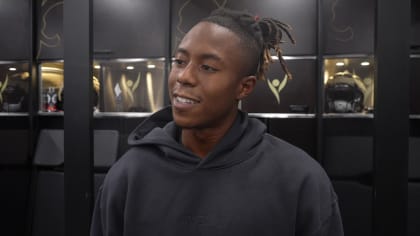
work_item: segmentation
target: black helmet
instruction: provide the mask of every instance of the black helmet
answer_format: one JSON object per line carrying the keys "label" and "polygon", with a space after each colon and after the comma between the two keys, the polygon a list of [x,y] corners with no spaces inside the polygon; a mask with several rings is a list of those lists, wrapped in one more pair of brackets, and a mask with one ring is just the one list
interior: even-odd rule
{"label": "black helmet", "polygon": [[328,81],[325,88],[326,106],[326,112],[346,113],[357,112],[361,112],[363,109],[363,98],[364,96],[362,90],[360,89],[355,81],[358,77],[346,71],[337,73],[331,78]]}

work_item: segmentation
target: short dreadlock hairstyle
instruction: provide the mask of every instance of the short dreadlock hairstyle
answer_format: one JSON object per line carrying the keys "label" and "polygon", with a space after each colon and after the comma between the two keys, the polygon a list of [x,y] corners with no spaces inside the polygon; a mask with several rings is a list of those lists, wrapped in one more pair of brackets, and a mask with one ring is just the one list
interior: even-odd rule
{"label": "short dreadlock hairstyle", "polygon": [[292,43],[295,44],[295,40],[290,33],[291,28],[289,25],[272,18],[263,18],[261,19],[257,16],[253,16],[246,12],[236,11],[224,8],[218,8],[211,13],[208,17],[201,20],[202,21],[210,22],[221,26],[227,28],[236,34],[240,39],[243,45],[248,51],[253,59],[251,68],[249,74],[255,74],[258,80],[265,80],[265,73],[268,69],[269,65],[273,62],[270,51],[272,48],[276,52],[283,70],[290,80],[292,76],[284,60],[280,46],[280,44],[286,42],[282,40],[284,32]]}

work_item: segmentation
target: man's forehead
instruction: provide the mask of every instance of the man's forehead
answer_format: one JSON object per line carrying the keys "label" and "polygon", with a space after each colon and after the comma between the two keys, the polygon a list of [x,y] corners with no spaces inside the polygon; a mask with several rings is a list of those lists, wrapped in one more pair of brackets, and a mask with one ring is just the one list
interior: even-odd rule
{"label": "man's forehead", "polygon": [[242,65],[248,66],[246,62],[248,59],[246,52],[242,46],[242,42],[239,36],[229,29],[215,23],[203,21],[197,24],[188,32],[178,46],[178,52],[186,53],[186,55],[201,59],[213,59],[218,61],[227,66],[234,66],[231,68],[242,67]]}
{"label": "man's forehead", "polygon": [[234,41],[239,40],[239,38],[234,32],[227,28],[211,22],[202,21],[193,26],[187,33],[184,37],[181,42],[182,45],[183,41],[190,40],[200,39],[201,40],[206,37],[207,41],[217,43],[222,41],[224,45],[225,44],[229,42],[224,40],[229,39]]}

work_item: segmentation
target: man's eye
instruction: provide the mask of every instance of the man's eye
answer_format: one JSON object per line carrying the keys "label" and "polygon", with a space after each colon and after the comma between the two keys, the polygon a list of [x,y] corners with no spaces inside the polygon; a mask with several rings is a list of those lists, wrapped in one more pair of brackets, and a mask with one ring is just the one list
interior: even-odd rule
{"label": "man's eye", "polygon": [[186,63],[182,60],[180,59],[173,59],[173,63],[176,65],[182,65]]}
{"label": "man's eye", "polygon": [[219,70],[217,69],[207,65],[203,65],[201,66],[202,70],[203,70],[207,72],[216,72]]}

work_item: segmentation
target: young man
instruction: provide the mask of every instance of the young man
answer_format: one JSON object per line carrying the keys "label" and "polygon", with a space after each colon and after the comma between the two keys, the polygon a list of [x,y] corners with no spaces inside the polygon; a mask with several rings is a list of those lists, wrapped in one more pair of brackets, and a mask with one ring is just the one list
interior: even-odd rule
{"label": "young man", "polygon": [[[262,79],[270,59],[269,48],[275,48],[282,62],[280,47],[282,31],[287,33],[288,26],[272,19],[259,19],[243,13],[220,9],[193,27],[180,42],[169,77],[169,90],[172,106],[157,112],[135,129],[129,138],[129,143],[133,146],[110,170],[99,193],[94,213],[91,232],[92,236],[151,235],[227,235],[336,236],[343,235],[337,199],[328,177],[318,163],[301,150],[267,133],[264,124],[255,119],[248,118],[246,114],[238,110],[238,102],[251,93],[257,80]],[[283,62],[285,72],[290,76]]]}

